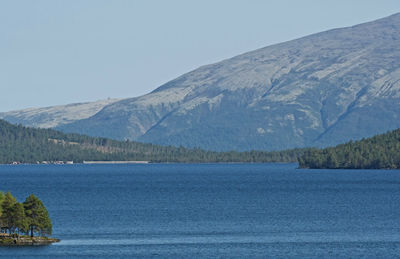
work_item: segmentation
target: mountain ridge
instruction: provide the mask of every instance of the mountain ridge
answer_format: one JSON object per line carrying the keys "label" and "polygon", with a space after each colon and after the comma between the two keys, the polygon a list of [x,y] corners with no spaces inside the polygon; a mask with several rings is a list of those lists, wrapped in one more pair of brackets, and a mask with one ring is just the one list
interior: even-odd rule
{"label": "mountain ridge", "polygon": [[396,116],[400,111],[400,12],[388,17],[349,27],[330,30],[258,49],[215,63],[202,66],[168,82],[144,96],[129,98],[107,105],[93,116],[55,127],[60,130],[119,139],[128,139],[159,144],[201,148],[211,150],[249,150],[254,149],[273,150],[312,146],[327,146],[370,136],[400,127],[400,123]]}
{"label": "mountain ridge", "polygon": [[108,99],[91,102],[86,102],[69,104],[63,105],[51,106],[40,108],[27,108],[22,110],[18,110],[6,112],[0,112],[0,119],[4,119],[12,123],[20,123],[27,126],[42,128],[51,128],[70,123],[73,121],[89,118],[98,112],[104,107],[109,104],[119,101],[121,99],[108,98]]}

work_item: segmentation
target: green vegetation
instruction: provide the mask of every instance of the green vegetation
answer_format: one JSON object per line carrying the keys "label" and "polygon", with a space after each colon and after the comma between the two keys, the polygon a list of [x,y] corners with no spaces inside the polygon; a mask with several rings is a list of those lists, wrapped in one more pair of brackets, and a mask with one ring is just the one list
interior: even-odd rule
{"label": "green vegetation", "polygon": [[7,164],[15,162],[24,163],[34,163],[46,161],[73,161],[77,163],[85,161],[139,161],[162,162],[180,162],[184,163],[195,162],[297,162],[297,158],[304,153],[307,149],[297,149],[284,151],[268,152],[260,151],[238,152],[218,152],[206,151],[199,149],[189,149],[181,147],[163,146],[127,141],[119,141],[103,138],[90,137],[77,134],[66,134],[50,129],[37,129],[13,125],[0,119],[0,164]]}
{"label": "green vegetation", "polygon": [[369,138],[354,142],[350,141],[350,142],[333,147],[322,149],[311,149],[305,152],[299,159],[299,164],[301,168],[322,168],[337,169],[341,168],[352,169],[400,169],[400,129],[398,129],[387,133],[379,135]]}
{"label": "green vegetation", "polygon": [[18,202],[14,196],[9,192],[4,195],[4,193],[0,192],[0,206],[1,210],[0,217],[0,228],[2,235],[7,234],[10,236],[17,235],[18,237],[21,233],[30,234],[31,237],[34,237],[35,233],[42,237],[47,235],[51,235],[52,229],[52,224],[47,210],[43,204],[42,201],[32,194],[22,203]]}

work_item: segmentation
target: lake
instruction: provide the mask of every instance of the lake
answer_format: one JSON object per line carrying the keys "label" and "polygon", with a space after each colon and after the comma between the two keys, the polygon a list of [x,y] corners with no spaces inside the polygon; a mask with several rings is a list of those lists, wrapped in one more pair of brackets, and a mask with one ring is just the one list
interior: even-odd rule
{"label": "lake", "polygon": [[46,257],[68,258],[72,257],[119,258],[135,257],[142,258],[278,258],[377,257],[384,258],[400,256],[400,170],[313,170],[297,169],[297,164],[150,164],[146,165],[0,165],[0,190],[11,191],[21,202],[32,192],[40,198],[48,209],[53,223],[53,236],[62,239],[61,243],[40,247],[0,247],[1,256],[17,258]]}

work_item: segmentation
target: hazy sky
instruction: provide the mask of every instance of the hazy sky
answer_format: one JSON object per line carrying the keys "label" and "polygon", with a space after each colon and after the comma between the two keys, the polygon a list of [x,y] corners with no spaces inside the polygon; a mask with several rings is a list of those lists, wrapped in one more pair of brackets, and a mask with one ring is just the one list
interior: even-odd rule
{"label": "hazy sky", "polygon": [[97,100],[112,97],[122,98],[138,96],[149,92],[166,82],[197,67],[275,43],[289,40],[324,30],[366,22],[400,12],[400,0],[394,0],[289,0],[248,0],[238,1],[230,0],[208,1],[171,0],[165,1],[103,0],[34,0],[0,0],[0,111]]}

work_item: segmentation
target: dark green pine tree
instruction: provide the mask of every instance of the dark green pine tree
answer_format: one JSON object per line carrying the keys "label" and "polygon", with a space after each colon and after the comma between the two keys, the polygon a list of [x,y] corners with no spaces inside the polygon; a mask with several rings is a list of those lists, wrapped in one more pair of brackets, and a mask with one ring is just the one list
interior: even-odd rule
{"label": "dark green pine tree", "polygon": [[339,166],[339,164],[336,153],[335,152],[330,150],[328,153],[327,158],[327,164],[329,168],[338,168]]}
{"label": "dark green pine tree", "polygon": [[41,235],[46,234],[50,235],[52,231],[52,224],[47,210],[40,199],[32,194],[28,197],[27,197],[24,203],[23,202],[27,219],[27,223],[29,227],[29,231],[31,232],[31,237],[33,237],[35,232]]}
{"label": "dark green pine tree", "polygon": [[2,209],[2,205],[4,198],[4,193],[2,192],[0,192],[0,227],[2,224],[1,223]]}
{"label": "dark green pine tree", "polygon": [[5,223],[4,225],[3,221],[2,206],[5,196],[3,192],[0,191],[0,232],[2,232],[5,228]]}
{"label": "dark green pine tree", "polygon": [[17,202],[16,198],[12,196],[11,192],[7,192],[4,197],[3,201],[1,205],[2,212],[1,216],[2,228],[4,228],[8,230],[10,234],[13,233],[14,225],[13,213],[14,207]]}
{"label": "dark green pine tree", "polygon": [[13,228],[14,230],[17,229],[18,229],[18,235],[21,231],[24,232],[28,232],[29,227],[27,218],[26,216],[24,207],[22,203],[16,202],[18,203],[15,203],[12,210]]}

